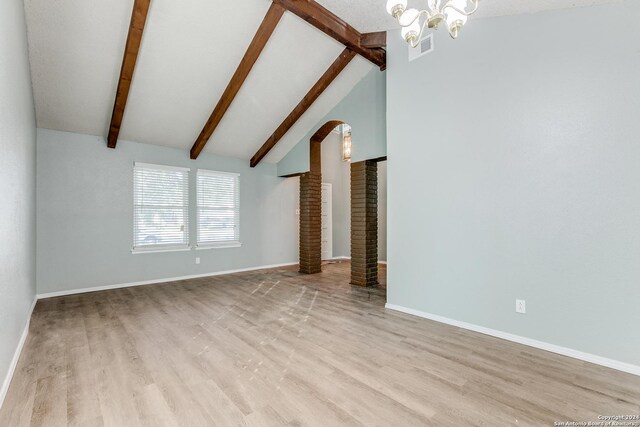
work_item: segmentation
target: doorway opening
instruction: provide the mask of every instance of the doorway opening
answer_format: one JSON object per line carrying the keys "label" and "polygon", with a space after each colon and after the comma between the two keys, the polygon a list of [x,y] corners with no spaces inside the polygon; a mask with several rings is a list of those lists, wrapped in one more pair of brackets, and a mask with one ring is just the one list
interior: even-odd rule
{"label": "doorway opening", "polygon": [[[380,226],[379,221],[379,210],[383,211],[382,217],[386,220],[386,172],[384,186],[384,207],[379,202],[378,163],[387,159],[382,158],[353,162],[345,154],[345,147],[351,148],[351,138],[345,141],[345,123],[341,121],[329,121],[314,134],[310,141],[310,171],[300,176],[300,272],[307,274],[321,273],[323,261],[341,259],[351,259],[350,284],[358,286],[367,287],[379,285],[379,261],[386,262],[386,223]],[[353,144],[357,147],[357,132]],[[379,244],[384,244],[385,248],[380,248]],[[381,260],[380,253],[385,255]]]}

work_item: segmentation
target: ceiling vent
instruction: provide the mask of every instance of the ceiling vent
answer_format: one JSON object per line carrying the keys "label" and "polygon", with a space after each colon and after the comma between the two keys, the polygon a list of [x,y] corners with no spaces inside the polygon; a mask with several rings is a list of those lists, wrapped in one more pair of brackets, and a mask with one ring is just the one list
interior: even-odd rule
{"label": "ceiling vent", "polygon": [[434,42],[433,33],[430,33],[422,38],[417,47],[413,48],[410,46],[408,47],[409,51],[409,61],[412,61],[430,53],[434,51]]}

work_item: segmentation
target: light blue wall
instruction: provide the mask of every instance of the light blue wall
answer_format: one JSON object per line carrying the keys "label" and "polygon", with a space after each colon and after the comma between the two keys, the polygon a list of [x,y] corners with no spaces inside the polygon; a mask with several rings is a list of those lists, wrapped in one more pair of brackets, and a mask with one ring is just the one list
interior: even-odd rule
{"label": "light blue wall", "polygon": [[331,132],[322,144],[322,182],[332,184],[332,223],[333,257],[350,257],[350,164],[342,160],[342,135]]}
{"label": "light blue wall", "polygon": [[350,93],[305,136],[278,164],[278,175],[282,176],[305,172],[309,171],[309,142],[312,135],[325,123],[332,120],[338,120],[348,123],[352,128],[353,143],[352,156],[353,161],[359,161],[386,156],[386,72],[380,72],[378,68],[373,68],[362,81],[358,83]]}
{"label": "light blue wall", "polygon": [[35,257],[36,235],[35,209],[36,199],[35,189],[36,143],[35,117],[28,58],[25,18],[22,0],[3,0],[0,4],[0,26],[2,33],[0,40],[0,407],[9,383],[9,368],[28,320],[29,310],[35,297],[36,275]]}
{"label": "light blue wall", "polygon": [[[342,135],[331,132],[322,144],[322,182],[332,184],[333,248],[333,258],[350,257],[351,252],[351,237],[350,233],[351,221],[350,165],[351,164],[342,160]],[[386,243],[387,239],[386,220],[387,199],[386,178],[386,162],[378,162],[378,261],[386,261]]]}
{"label": "light blue wall", "polygon": [[[187,151],[130,142],[120,142],[115,150],[107,149],[103,138],[92,136],[38,129],[37,158],[38,293],[45,293],[192,275],[277,264],[297,262],[298,252],[297,224],[298,180],[277,178],[275,165],[263,164],[256,168],[250,168],[246,160],[220,157],[204,153],[195,161],[189,160]],[[131,254],[133,227],[133,165],[135,161],[192,168],[190,191],[190,235],[193,241],[196,231],[195,212],[192,205],[195,200],[195,171],[199,168],[240,173],[240,222],[242,247],[181,252],[138,254]],[[201,264],[195,265],[195,257],[201,257]]]}
{"label": "light blue wall", "polygon": [[[389,34],[387,81],[389,218],[388,268],[388,299],[390,303],[634,364],[640,365],[640,208],[640,26],[640,2],[629,0],[617,7],[601,6],[489,19],[471,19],[458,40],[450,40],[445,31],[437,32],[435,52],[409,64],[406,47],[396,32]],[[515,299],[526,299],[528,314],[515,314]]]}

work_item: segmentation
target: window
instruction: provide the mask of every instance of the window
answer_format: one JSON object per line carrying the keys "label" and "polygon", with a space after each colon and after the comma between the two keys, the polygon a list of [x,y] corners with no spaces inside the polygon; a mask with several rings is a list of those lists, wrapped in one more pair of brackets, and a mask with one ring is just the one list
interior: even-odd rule
{"label": "window", "polygon": [[239,175],[231,173],[198,170],[197,177],[197,247],[227,247],[240,245],[239,226]]}
{"label": "window", "polygon": [[134,237],[133,252],[189,249],[188,205],[189,169],[166,166],[135,163],[134,168]]}

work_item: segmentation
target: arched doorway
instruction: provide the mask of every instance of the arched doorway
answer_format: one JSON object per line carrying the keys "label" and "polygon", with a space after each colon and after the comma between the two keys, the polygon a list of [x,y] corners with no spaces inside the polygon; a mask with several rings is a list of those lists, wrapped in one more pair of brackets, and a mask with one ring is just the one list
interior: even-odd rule
{"label": "arched doorway", "polygon": [[[377,166],[377,159],[351,163],[351,284],[359,286],[375,286],[378,282],[378,245]],[[300,273],[313,274],[321,272],[322,266],[322,207],[322,153],[321,144],[335,127],[345,124],[342,120],[331,120],[320,127],[310,139],[310,171],[300,176]]]}

